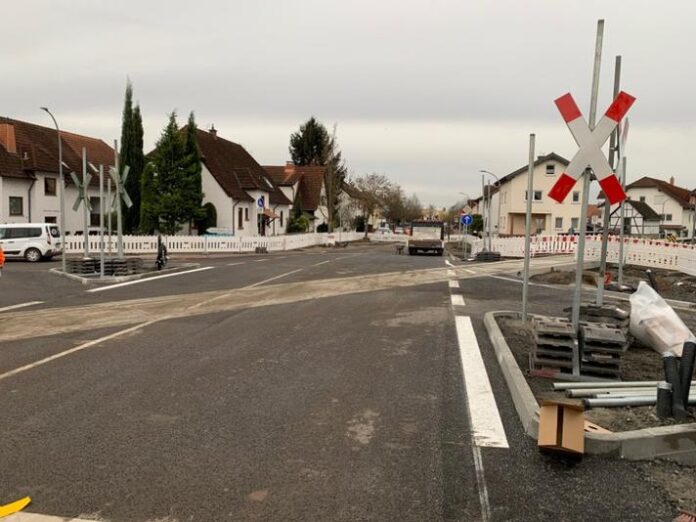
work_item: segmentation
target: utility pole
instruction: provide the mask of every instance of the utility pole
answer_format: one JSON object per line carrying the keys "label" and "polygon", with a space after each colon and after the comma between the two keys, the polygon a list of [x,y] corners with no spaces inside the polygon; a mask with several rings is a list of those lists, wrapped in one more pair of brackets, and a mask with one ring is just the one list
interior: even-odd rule
{"label": "utility pole", "polygon": [[84,257],[89,258],[89,237],[88,233],[89,217],[89,213],[90,211],[87,188],[87,161],[86,148],[82,147],[82,166],[83,168],[82,177],[84,196],[83,206],[84,240]]}
{"label": "utility pole", "polygon": [[[122,219],[121,197],[122,183],[115,183],[116,187],[116,199],[117,221],[117,258],[123,258],[124,254],[123,250]],[[114,140],[115,163],[114,166],[116,174],[120,177],[121,175],[119,164],[118,144],[118,140]]]}

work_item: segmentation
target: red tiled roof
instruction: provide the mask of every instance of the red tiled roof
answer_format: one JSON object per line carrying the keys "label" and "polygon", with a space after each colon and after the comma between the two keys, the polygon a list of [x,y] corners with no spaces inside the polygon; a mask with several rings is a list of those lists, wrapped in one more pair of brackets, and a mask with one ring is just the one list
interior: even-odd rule
{"label": "red tiled roof", "polygon": [[321,194],[324,183],[326,168],[322,166],[298,166],[290,164],[284,166],[264,166],[265,171],[272,177],[275,183],[281,186],[293,186],[299,182],[298,194],[303,211],[316,211],[320,204],[321,198]]}
{"label": "red tiled roof", "polygon": [[633,188],[656,188],[660,191],[666,194],[679,203],[685,209],[691,208],[690,201],[690,197],[691,191],[687,189],[674,185],[666,181],[645,176],[627,186],[625,190],[629,190]]}
{"label": "red tiled roof", "polygon": [[[55,129],[13,119],[5,117],[0,117],[0,124],[13,125],[16,144],[16,153],[11,153],[1,146],[0,161],[0,175],[12,177],[33,177],[34,172],[58,173],[58,147]],[[64,169],[67,183],[71,183],[70,172],[80,173],[82,169],[82,147],[86,149],[88,161],[97,167],[100,163],[110,167],[114,162],[114,150],[101,140],[64,131],[61,131]],[[92,181],[93,184],[99,183],[95,176]]]}
{"label": "red tiled roof", "polygon": [[244,201],[254,201],[246,190],[258,190],[268,192],[270,203],[276,205],[287,205],[292,204],[274,182],[271,177],[241,145],[224,139],[209,132],[198,129],[197,136],[200,153],[203,162],[226,194],[234,199]]}

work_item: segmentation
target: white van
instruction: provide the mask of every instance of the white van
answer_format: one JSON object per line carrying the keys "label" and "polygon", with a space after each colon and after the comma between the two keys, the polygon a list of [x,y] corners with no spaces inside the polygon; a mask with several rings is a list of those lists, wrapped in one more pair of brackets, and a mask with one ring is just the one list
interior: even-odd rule
{"label": "white van", "polygon": [[16,224],[0,224],[0,246],[3,250],[7,258],[23,258],[31,262],[36,262],[45,258],[49,258],[61,253],[62,249],[60,233],[58,225],[49,223],[18,223]]}

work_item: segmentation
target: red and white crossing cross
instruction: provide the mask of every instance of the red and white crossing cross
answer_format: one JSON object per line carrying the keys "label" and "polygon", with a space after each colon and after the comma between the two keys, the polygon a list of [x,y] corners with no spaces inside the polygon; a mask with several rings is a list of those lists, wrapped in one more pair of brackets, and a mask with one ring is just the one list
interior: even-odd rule
{"label": "red and white crossing cross", "polygon": [[591,130],[570,93],[565,94],[554,101],[576,142],[580,148],[548,194],[555,201],[562,202],[580,177],[589,164],[599,181],[602,189],[611,204],[619,203],[627,197],[618,179],[613,171],[601,149],[615,128],[628,111],[635,100],[633,96],[621,91],[593,130]]}

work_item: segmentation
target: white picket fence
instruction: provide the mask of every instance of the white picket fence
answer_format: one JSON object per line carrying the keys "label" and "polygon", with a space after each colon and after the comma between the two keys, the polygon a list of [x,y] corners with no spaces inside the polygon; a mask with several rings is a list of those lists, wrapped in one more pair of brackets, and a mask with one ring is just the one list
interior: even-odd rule
{"label": "white picket fence", "polygon": [[[354,232],[329,233],[294,234],[282,236],[262,237],[204,236],[162,236],[163,240],[169,253],[200,253],[204,254],[213,253],[235,253],[254,252],[258,247],[265,248],[270,252],[290,250],[321,245],[331,245],[338,241],[355,241],[363,238],[365,234]],[[124,254],[157,254],[157,236],[123,236]],[[85,236],[67,236],[66,241],[66,252],[72,254],[83,253]],[[90,253],[97,253],[100,249],[100,236],[87,236]],[[106,251],[116,252],[116,236],[104,237]]]}
{"label": "white picket fence", "polygon": [[[624,238],[624,260],[626,264],[641,266],[678,270],[691,275],[696,275],[696,248],[690,244],[669,242],[653,239]],[[532,236],[530,246],[530,253],[532,257],[540,255],[557,254],[575,254],[577,247],[577,236]],[[524,237],[492,238],[492,249],[499,252],[505,257],[525,257]],[[599,261],[601,254],[601,236],[586,236],[585,261]],[[620,238],[610,235],[607,252],[607,261],[611,263],[618,263]],[[472,246],[473,255],[479,252],[484,248],[484,240],[468,236],[465,241]]]}

